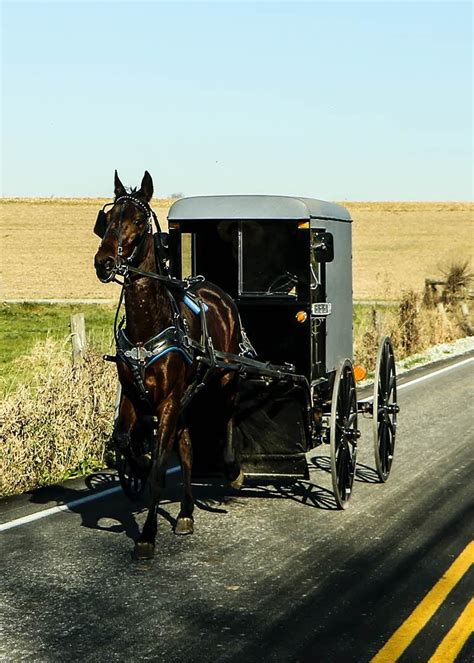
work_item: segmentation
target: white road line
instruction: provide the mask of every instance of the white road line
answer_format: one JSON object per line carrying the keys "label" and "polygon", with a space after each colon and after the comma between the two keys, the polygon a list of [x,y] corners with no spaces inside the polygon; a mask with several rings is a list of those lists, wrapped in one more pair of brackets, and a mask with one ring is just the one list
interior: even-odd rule
{"label": "white road line", "polygon": [[[438,370],[419,377],[397,386],[397,392],[407,387],[423,381],[427,380],[458,367],[465,365],[469,363],[474,362],[474,357],[469,358]],[[358,402],[369,402],[373,400],[373,396],[370,396]]]}
{"label": "white road line", "polygon": [[[53,514],[70,510],[87,503],[101,499],[122,491],[121,486],[117,486],[97,493],[91,494],[64,504],[59,505],[40,511],[0,524],[0,532],[4,531],[26,524],[48,517]],[[167,470],[167,476],[179,472],[181,467],[177,466]]]}
{"label": "white road line", "polygon": [[[77,499],[65,504],[59,505],[45,510],[30,514],[2,524],[0,524],[0,532],[48,517],[56,513],[71,510],[86,503],[98,500],[121,491],[120,485],[112,488]],[[474,358],[469,358],[412,380],[397,387],[398,392],[404,388],[431,378],[469,363],[474,362]],[[168,475],[178,472],[181,469],[177,466],[166,471]],[[370,397],[360,402],[372,401],[373,397]]]}
{"label": "white road line", "polygon": [[423,376],[421,376],[399,386],[397,386],[397,391],[398,391],[404,388],[423,381],[431,378],[461,366],[469,363],[474,362],[474,358],[471,357],[455,364],[439,369],[438,370]]}

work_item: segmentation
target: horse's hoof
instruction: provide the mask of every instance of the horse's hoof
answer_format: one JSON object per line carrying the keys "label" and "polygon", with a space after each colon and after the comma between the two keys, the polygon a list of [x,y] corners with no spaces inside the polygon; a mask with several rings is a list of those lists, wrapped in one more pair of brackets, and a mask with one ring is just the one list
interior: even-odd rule
{"label": "horse's hoof", "polygon": [[193,522],[193,518],[187,517],[178,517],[174,531],[178,535],[182,535],[193,534],[194,529]]}
{"label": "horse's hoof", "polygon": [[245,476],[241,469],[238,476],[234,480],[230,482],[230,486],[234,489],[238,490],[243,487],[242,486],[245,480]]}
{"label": "horse's hoof", "polygon": [[132,558],[135,560],[142,560],[153,559],[154,555],[155,546],[151,543],[138,541],[135,545],[134,549],[132,553]]}

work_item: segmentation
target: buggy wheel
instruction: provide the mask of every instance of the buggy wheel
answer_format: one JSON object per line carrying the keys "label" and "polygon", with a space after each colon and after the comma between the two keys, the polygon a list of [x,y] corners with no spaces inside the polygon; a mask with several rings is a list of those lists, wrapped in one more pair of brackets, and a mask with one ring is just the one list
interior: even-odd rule
{"label": "buggy wheel", "polygon": [[373,431],[375,460],[377,473],[381,482],[385,482],[388,478],[390,473],[395,449],[396,429],[396,420],[399,409],[397,402],[396,375],[395,361],[392,343],[389,337],[384,337],[381,341],[378,352],[374,381],[373,416]]}
{"label": "buggy wheel", "polygon": [[116,451],[116,467],[118,474],[120,483],[123,491],[126,496],[133,501],[139,497],[143,492],[147,484],[147,475],[140,472],[134,466],[134,462],[129,459],[126,454],[124,454],[120,451]]}
{"label": "buggy wheel", "polygon": [[356,387],[351,360],[345,359],[336,371],[332,395],[330,422],[330,452],[332,483],[334,494],[339,509],[346,509],[351,495],[355,472],[357,443],[360,434],[357,428],[357,406]]}

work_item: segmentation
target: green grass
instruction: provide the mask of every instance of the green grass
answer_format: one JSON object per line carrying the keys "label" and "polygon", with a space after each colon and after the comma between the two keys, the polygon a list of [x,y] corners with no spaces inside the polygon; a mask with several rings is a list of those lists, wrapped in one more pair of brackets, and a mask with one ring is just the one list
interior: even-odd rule
{"label": "green grass", "polygon": [[353,309],[353,333],[354,339],[357,337],[361,329],[365,327],[370,323],[372,316],[372,311],[374,308],[383,312],[396,312],[398,308],[398,303],[394,303],[393,305],[385,306],[381,306],[366,304],[354,304]]}
{"label": "green grass", "polygon": [[28,354],[37,342],[45,339],[49,336],[56,339],[63,339],[66,344],[70,331],[69,325],[71,314],[82,312],[85,316],[86,329],[89,343],[98,350],[106,352],[111,348],[112,336],[112,329],[115,307],[106,305],[10,304],[0,304],[0,393],[5,393],[21,381],[28,380],[30,373],[27,361],[22,362],[21,358]]}

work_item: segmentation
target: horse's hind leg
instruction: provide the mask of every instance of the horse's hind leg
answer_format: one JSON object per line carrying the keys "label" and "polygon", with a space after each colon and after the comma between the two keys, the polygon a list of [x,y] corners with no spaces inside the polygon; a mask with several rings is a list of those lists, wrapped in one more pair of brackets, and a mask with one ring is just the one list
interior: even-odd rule
{"label": "horse's hind leg", "polygon": [[237,460],[233,443],[233,418],[231,417],[228,422],[226,440],[224,450],[224,458],[225,470],[227,478],[231,487],[237,490],[241,488],[245,480],[245,476]]}
{"label": "horse's hind leg", "polygon": [[227,420],[226,433],[226,437],[224,447],[224,459],[225,473],[231,487],[237,489],[241,488],[245,480],[245,476],[241,469],[237,459],[233,442],[233,414],[237,398],[237,377],[229,373],[223,377],[221,384],[225,401],[225,407],[224,412]]}
{"label": "horse's hind leg", "polygon": [[194,499],[192,493],[191,479],[192,467],[192,450],[191,441],[188,428],[184,427],[180,432],[178,438],[178,450],[181,463],[183,483],[183,494],[180,511],[177,520],[174,532],[180,535],[193,534],[193,522]]}

